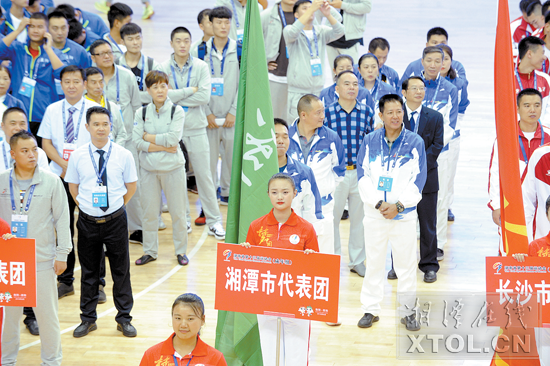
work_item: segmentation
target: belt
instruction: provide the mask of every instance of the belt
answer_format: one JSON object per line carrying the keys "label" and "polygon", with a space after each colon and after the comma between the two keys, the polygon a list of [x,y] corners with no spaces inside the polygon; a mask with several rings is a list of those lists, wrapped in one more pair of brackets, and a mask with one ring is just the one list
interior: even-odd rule
{"label": "belt", "polygon": [[356,164],[351,164],[353,165],[347,165],[346,168],[348,170],[355,170],[356,168]]}
{"label": "belt", "polygon": [[95,223],[98,224],[102,224],[112,220],[120,216],[124,213],[125,213],[125,206],[123,206],[118,210],[109,215],[99,217],[87,215],[82,211],[80,209],[79,216],[79,217],[83,217],[82,218]]}

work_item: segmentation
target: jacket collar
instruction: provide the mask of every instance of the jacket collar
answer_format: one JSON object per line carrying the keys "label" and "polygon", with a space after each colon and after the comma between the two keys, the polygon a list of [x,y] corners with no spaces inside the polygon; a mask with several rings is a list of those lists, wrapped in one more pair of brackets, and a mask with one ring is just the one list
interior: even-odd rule
{"label": "jacket collar", "polygon": [[[289,218],[283,225],[294,226],[296,226],[298,222],[297,217],[297,216],[292,208],[291,210],[291,214]],[[273,213],[274,209],[273,209],[268,213],[267,218],[267,225],[278,225],[279,223],[276,219]]]}

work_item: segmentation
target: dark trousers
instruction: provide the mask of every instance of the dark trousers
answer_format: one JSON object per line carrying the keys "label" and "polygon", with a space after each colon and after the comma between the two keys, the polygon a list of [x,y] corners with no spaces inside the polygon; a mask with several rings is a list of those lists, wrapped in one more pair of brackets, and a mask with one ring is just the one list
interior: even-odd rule
{"label": "dark trousers", "polygon": [[437,191],[432,193],[423,193],[421,201],[417,204],[417,210],[420,228],[420,261],[418,266],[421,271],[425,273],[431,270],[438,272],[439,268],[439,264],[437,260],[437,235],[436,231],[437,217],[437,203],[438,195]]}
{"label": "dark trousers", "polygon": [[58,282],[65,284],[69,286],[73,284],[74,278],[75,257],[74,248],[74,213],[76,208],[76,204],[71,194],[70,193],[68,184],[61,178],[62,181],[65,188],[68,200],[69,209],[70,227],[72,249],[67,258],[67,268],[62,274],[58,276]]}
{"label": "dark trousers", "polygon": [[106,256],[108,257],[113,281],[113,293],[114,303],[118,313],[115,319],[118,323],[124,323],[132,320],[130,313],[133,306],[133,299],[130,278],[130,269],[127,217],[125,213],[115,219],[99,224],[79,216],[77,223],[78,233],[78,251],[81,268],[81,297],[80,304],[82,321],[95,322],[97,318],[96,308],[98,303],[101,265],[102,258],[104,258],[103,244],[107,249]]}
{"label": "dark trousers", "polygon": [[42,148],[42,138],[38,136],[38,131],[40,126],[40,122],[36,122],[30,121],[29,123],[30,131],[35,137],[36,138],[38,147]]}

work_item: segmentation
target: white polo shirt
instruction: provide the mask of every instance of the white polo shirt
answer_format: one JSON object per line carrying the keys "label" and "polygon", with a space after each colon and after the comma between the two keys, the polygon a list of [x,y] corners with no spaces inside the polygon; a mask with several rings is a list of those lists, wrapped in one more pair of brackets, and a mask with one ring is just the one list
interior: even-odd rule
{"label": "white polo shirt", "polygon": [[[65,125],[69,118],[69,108],[73,107],[77,109],[73,114],[74,137],[78,137],[75,143],[77,148],[89,142],[90,142],[90,135],[86,128],[86,113],[88,109],[94,106],[99,106],[98,104],[83,97],[73,106],[65,100],[58,101],[48,106],[46,110],[38,132],[38,136],[51,140],[53,145],[56,149],[60,156],[63,156],[64,145],[65,141]],[[62,175],[62,168],[52,160],[50,164],[50,170],[57,175]],[[65,109],[65,119],[63,119],[63,109]]]}
{"label": "white polo shirt", "polygon": [[[13,167],[15,161],[11,157],[10,150],[10,146],[5,140],[0,143],[0,150],[2,150],[0,153],[0,173]],[[40,148],[38,148],[38,157],[37,164],[40,168],[42,170],[50,171],[48,160],[46,153]]]}
{"label": "white polo shirt", "polygon": [[109,207],[105,213],[100,207],[93,207],[92,196],[93,188],[98,186],[98,177],[90,156],[90,146],[98,170],[99,164],[100,154],[96,152],[99,150],[92,142],[88,143],[80,147],[72,153],[64,180],[69,183],[79,184],[79,192],[77,198],[79,205],[79,209],[91,216],[99,217],[111,214],[119,209],[123,206],[124,202],[123,196],[128,192],[124,183],[132,183],[138,180],[137,173],[133,157],[131,152],[110,140],[101,150],[105,151],[103,159],[107,159],[107,155],[112,145],[112,149],[107,164],[106,170],[107,178],[107,187]]}

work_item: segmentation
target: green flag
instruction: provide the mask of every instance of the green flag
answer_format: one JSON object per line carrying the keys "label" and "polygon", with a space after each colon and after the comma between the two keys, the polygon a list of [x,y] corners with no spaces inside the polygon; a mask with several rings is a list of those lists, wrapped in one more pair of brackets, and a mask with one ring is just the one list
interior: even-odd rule
{"label": "green flag", "polygon": [[[278,172],[278,165],[271,100],[262,28],[257,0],[248,0],[247,4],[242,51],[233,155],[231,184],[227,217],[226,243],[240,243],[245,241],[249,226],[252,221],[268,213],[272,207],[267,192],[267,182],[272,175]],[[256,314],[250,314],[219,311],[216,333],[216,348],[223,353],[229,366],[263,366]]]}

